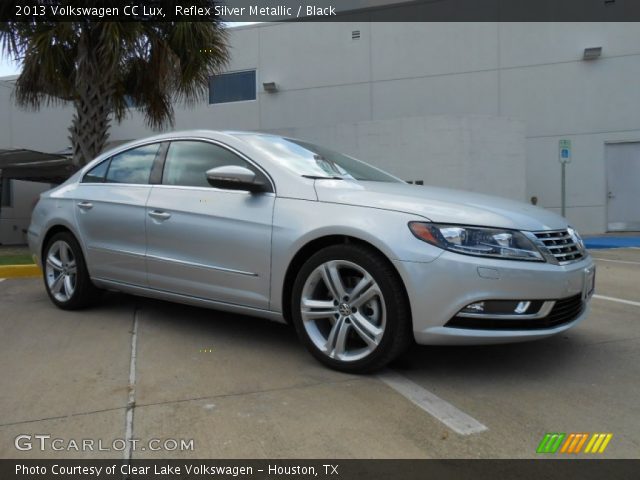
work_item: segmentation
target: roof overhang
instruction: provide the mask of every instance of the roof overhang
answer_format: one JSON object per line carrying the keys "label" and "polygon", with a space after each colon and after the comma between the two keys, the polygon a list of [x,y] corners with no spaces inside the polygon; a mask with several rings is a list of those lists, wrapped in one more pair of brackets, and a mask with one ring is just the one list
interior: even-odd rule
{"label": "roof overhang", "polygon": [[77,170],[69,156],[63,155],[56,153],[48,153],[25,149],[0,149],[0,177],[4,178],[49,183],[62,183]]}

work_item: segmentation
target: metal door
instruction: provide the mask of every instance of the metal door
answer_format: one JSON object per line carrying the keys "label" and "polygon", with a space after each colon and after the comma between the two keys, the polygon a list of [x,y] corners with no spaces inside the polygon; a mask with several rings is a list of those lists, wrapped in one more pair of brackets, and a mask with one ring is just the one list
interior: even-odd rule
{"label": "metal door", "polygon": [[269,307],[272,221],[275,197],[271,192],[252,193],[236,190],[224,190],[211,187],[206,180],[206,170],[219,165],[250,165],[235,153],[220,145],[209,142],[184,140],[172,142],[167,153],[163,171],[162,185],[154,185],[148,198],[146,223],[147,239],[147,267],[149,286],[155,289],[227,303],[265,309]]}
{"label": "metal door", "polygon": [[150,185],[118,185],[117,184],[79,184],[75,194],[75,208],[79,231],[86,248],[87,263],[91,277],[119,282],[146,287],[145,251],[146,247],[145,222],[145,205],[151,189]]}
{"label": "metal door", "polygon": [[618,143],[606,145],[607,193],[607,219],[609,231],[640,231],[640,142],[634,143]]}
{"label": "metal door", "polygon": [[146,227],[148,236],[147,265],[149,284],[151,288],[212,300],[260,308],[268,308],[270,272],[272,216],[275,197],[272,193],[252,194],[245,192],[201,188],[175,187],[155,185],[150,195],[147,208],[148,217]]}

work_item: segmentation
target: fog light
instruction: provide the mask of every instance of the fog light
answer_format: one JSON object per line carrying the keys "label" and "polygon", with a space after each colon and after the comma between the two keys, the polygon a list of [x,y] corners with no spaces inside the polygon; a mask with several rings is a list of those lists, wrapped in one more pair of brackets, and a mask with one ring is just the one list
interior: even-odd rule
{"label": "fog light", "polygon": [[486,300],[472,303],[463,308],[458,314],[465,316],[493,316],[500,317],[509,316],[513,317],[524,316],[528,316],[536,314],[540,311],[545,302],[538,300],[527,301],[525,300]]}
{"label": "fog light", "polygon": [[483,302],[477,302],[469,305],[465,307],[462,311],[462,312],[467,313],[483,313],[485,309],[485,303]]}
{"label": "fog light", "polygon": [[529,308],[532,302],[528,301],[522,301],[520,302],[519,302],[514,310],[514,313],[519,314],[524,314]]}

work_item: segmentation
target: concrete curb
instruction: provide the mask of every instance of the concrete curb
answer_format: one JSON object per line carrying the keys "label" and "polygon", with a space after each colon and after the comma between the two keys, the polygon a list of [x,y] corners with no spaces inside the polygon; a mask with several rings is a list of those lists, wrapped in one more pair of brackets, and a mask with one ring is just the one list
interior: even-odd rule
{"label": "concrete curb", "polygon": [[640,247],[640,236],[615,236],[607,235],[605,236],[596,236],[583,238],[585,246],[589,249],[600,249],[623,248],[636,248]]}
{"label": "concrete curb", "polygon": [[42,274],[42,272],[38,266],[34,264],[29,265],[4,265],[0,266],[0,278],[17,278],[40,277]]}

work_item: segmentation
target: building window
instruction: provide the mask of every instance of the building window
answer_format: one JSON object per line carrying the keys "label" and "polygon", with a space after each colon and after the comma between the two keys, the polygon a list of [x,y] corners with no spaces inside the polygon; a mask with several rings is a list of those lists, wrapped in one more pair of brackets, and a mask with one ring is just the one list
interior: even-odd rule
{"label": "building window", "polygon": [[226,73],[210,77],[209,84],[209,104],[214,104],[252,100],[256,99],[256,70],[250,70],[238,72]]}
{"label": "building window", "polygon": [[0,186],[0,191],[1,189],[0,195],[1,201],[0,203],[1,207],[12,207],[13,193],[13,183],[10,179],[6,178],[2,178],[2,182]]}

